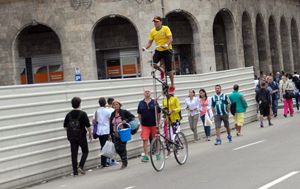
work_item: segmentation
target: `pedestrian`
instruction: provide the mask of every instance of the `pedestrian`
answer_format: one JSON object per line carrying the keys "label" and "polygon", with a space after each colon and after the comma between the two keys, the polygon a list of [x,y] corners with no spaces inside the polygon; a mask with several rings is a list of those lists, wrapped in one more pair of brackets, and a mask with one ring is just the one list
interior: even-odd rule
{"label": "pedestrian", "polygon": [[200,89],[199,91],[199,95],[200,113],[200,118],[204,127],[205,134],[206,136],[206,140],[209,141],[210,141],[211,134],[211,130],[213,115],[211,108],[211,98],[207,96],[207,94],[205,90],[204,89]]}
{"label": "pedestrian", "polygon": [[[172,92],[174,92],[175,88],[174,83],[174,75],[172,69],[172,58],[173,54],[172,47],[172,43],[173,39],[171,31],[169,27],[162,24],[162,18],[159,16],[155,16],[152,20],[154,24],[154,28],[152,28],[149,35],[149,39],[147,45],[142,49],[144,50],[150,48],[154,40],[155,42],[157,47],[153,56],[153,62],[156,64],[162,60],[164,64],[165,70],[168,74],[170,78],[171,84],[170,88],[168,89]],[[163,81],[164,77],[164,71],[161,71],[161,78]]]}
{"label": "pedestrian", "polygon": [[[295,99],[297,111],[299,114],[299,110],[300,96],[300,80],[298,76],[297,75],[299,74],[293,76],[293,80],[292,80],[294,85],[295,93]],[[295,73],[297,73],[296,71]]]}
{"label": "pedestrian", "polygon": [[256,94],[256,101],[259,105],[260,119],[260,127],[262,128],[264,127],[263,120],[264,117],[267,117],[269,125],[270,126],[274,125],[271,122],[271,111],[270,113],[271,108],[271,104],[272,104],[270,91],[267,88],[267,83],[262,81],[260,89]]}
{"label": "pedestrian", "polygon": [[244,94],[240,92],[239,91],[239,85],[235,84],[233,87],[233,91],[229,96],[229,100],[230,98],[231,105],[235,104],[235,107],[236,111],[234,115],[234,117],[236,133],[237,136],[241,136],[241,128],[244,124],[244,118],[246,110],[248,106],[248,105],[244,97]]}
{"label": "pedestrian", "polygon": [[215,90],[216,94],[212,97],[212,110],[214,114],[214,118],[216,131],[216,140],[215,145],[221,145],[222,142],[220,137],[221,133],[220,134],[221,124],[223,120],[223,122],[227,132],[227,138],[229,142],[232,142],[231,129],[230,131],[229,118],[230,106],[229,99],[227,95],[223,93],[221,93],[221,88],[220,84],[215,86]]}
{"label": "pedestrian", "polygon": [[198,136],[197,127],[198,122],[199,118],[199,109],[200,111],[199,101],[198,97],[195,96],[195,91],[191,89],[190,88],[188,98],[185,99],[186,110],[188,111],[188,118],[189,124],[194,136],[194,140],[195,142],[199,140]]}
{"label": "pedestrian", "polygon": [[151,98],[151,93],[150,89],[144,89],[144,99],[139,102],[137,110],[139,120],[141,124],[141,137],[143,141],[144,155],[142,158],[141,162],[147,162],[149,161],[148,150],[148,143],[151,135],[153,139],[154,138],[157,132],[157,127],[156,116],[155,112],[157,111],[157,118],[158,124],[160,121],[160,108],[156,106],[156,102],[155,100]]}
{"label": "pedestrian", "polygon": [[[67,133],[67,137],[70,143],[73,174],[75,176],[77,176],[79,171],[81,174],[85,174],[84,167],[84,165],[88,156],[89,151],[88,148],[88,144],[86,136],[88,130],[89,141],[90,140],[91,142],[92,138],[92,132],[90,127],[91,125],[88,117],[86,112],[85,112],[80,109],[81,99],[78,97],[74,97],[71,101],[72,106],[73,110],[69,112],[66,116],[64,120],[64,128],[66,129]],[[81,148],[82,154],[79,166],[77,160],[79,146]]]}
{"label": "pedestrian", "polygon": [[124,124],[128,123],[133,120],[135,116],[128,111],[124,109],[121,109],[122,105],[119,100],[114,100],[112,104],[114,109],[114,111],[111,115],[110,120],[110,131],[111,137],[115,145],[115,148],[118,155],[119,155],[122,162],[122,164],[121,169],[122,169],[126,168],[128,164],[127,155],[127,150],[126,148],[127,142],[122,142],[118,134],[118,133],[117,129],[118,125],[122,124],[122,128],[125,127]]}
{"label": "pedestrian", "polygon": [[295,93],[295,89],[293,84],[286,76],[282,76],[282,80],[281,80],[279,85],[280,97],[281,101],[283,101],[284,105],[284,117],[287,117],[287,115],[289,112],[291,117],[293,117],[294,113],[293,104],[293,98]]}
{"label": "pedestrian", "polygon": [[269,77],[271,76],[267,77],[268,86],[271,88],[272,105],[272,110],[274,117],[277,117],[278,112],[278,108],[279,92],[279,84],[277,82],[273,81],[273,77]]}
{"label": "pedestrian", "polygon": [[[96,110],[95,115],[93,121],[94,124],[97,124],[97,131],[96,135],[97,135],[99,139],[101,151],[104,146],[106,142],[109,138],[110,130],[110,126],[109,124],[111,113],[105,106],[106,106],[106,99],[102,97],[100,97],[98,102],[100,107]],[[107,162],[107,157],[103,156],[101,156],[101,163],[100,168],[108,167],[109,165]]]}
{"label": "pedestrian", "polygon": [[[113,111],[114,113],[114,107],[113,109],[112,104],[114,100],[114,98],[110,97],[108,97],[107,100],[107,105],[106,107],[110,113],[110,115]],[[117,160],[111,158],[107,158],[107,164],[111,166],[116,165],[120,164],[116,161]]]}

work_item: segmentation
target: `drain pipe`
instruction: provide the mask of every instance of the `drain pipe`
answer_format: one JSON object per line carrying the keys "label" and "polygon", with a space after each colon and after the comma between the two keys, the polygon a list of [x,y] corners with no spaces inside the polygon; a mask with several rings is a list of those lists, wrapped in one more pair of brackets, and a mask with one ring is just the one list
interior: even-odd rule
{"label": "drain pipe", "polygon": [[162,13],[162,17],[165,18],[165,13],[164,0],[161,0]]}

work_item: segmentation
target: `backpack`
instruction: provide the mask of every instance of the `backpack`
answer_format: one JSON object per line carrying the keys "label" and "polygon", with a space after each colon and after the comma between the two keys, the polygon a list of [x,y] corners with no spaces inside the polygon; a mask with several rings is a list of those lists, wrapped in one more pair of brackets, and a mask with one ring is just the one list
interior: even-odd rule
{"label": "backpack", "polygon": [[80,125],[80,121],[79,121],[81,117],[82,113],[83,112],[80,112],[77,118],[73,118],[70,113],[69,116],[69,122],[67,128],[67,134],[68,140],[81,140],[82,138],[82,130]]}
{"label": "backpack", "polygon": [[233,116],[235,115],[236,111],[236,106],[237,106],[236,102],[232,102],[234,103],[231,103],[230,107],[230,111]]}
{"label": "backpack", "polygon": [[295,85],[298,90],[300,90],[300,79],[299,79],[295,81]]}

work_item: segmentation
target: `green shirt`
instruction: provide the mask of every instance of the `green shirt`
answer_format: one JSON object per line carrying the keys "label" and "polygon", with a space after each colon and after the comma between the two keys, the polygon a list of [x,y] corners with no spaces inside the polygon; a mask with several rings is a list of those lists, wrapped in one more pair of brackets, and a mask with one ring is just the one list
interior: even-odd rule
{"label": "green shirt", "polygon": [[233,103],[235,102],[236,104],[236,113],[242,113],[246,112],[246,110],[248,106],[247,102],[245,101],[243,97],[244,95],[241,93],[237,91],[233,91],[229,96],[230,102]]}
{"label": "green shirt", "polygon": [[229,105],[228,96],[222,93],[223,94],[218,95],[214,95],[211,100],[212,102],[212,106],[215,110],[215,114],[223,116],[223,115],[227,115],[228,113],[227,106]]}

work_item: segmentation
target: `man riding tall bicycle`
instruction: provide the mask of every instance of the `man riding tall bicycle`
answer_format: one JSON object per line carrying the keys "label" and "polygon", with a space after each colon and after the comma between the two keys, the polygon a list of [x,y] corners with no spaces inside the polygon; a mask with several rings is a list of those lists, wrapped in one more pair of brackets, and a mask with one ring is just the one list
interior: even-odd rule
{"label": "man riding tall bicycle", "polygon": [[154,40],[155,42],[157,47],[153,56],[153,62],[156,64],[160,62],[164,64],[165,69],[161,68],[157,68],[161,71],[161,81],[162,79],[163,81],[165,72],[169,75],[171,83],[169,90],[170,92],[174,92],[175,88],[174,83],[174,75],[172,69],[172,43],[173,39],[171,31],[169,27],[164,25],[162,25],[162,18],[158,16],[155,16],[152,20],[154,24],[154,28],[151,29],[149,36],[149,40],[147,44],[143,49],[144,50],[150,48]]}

